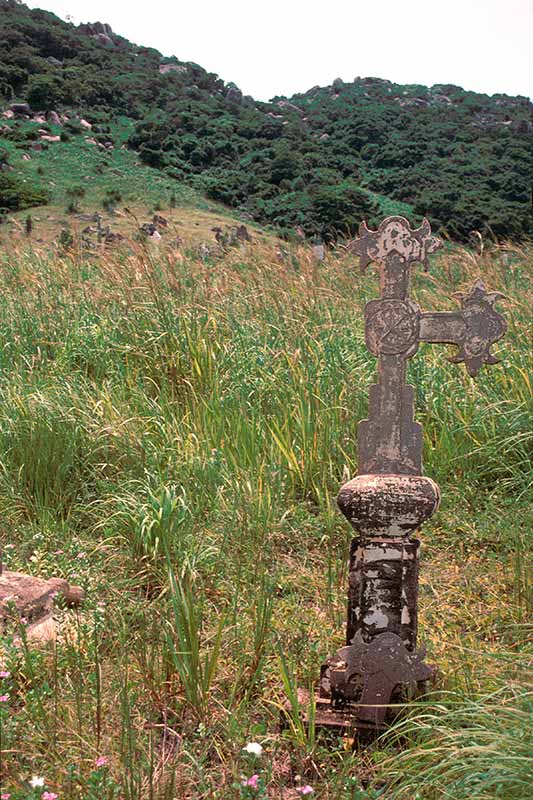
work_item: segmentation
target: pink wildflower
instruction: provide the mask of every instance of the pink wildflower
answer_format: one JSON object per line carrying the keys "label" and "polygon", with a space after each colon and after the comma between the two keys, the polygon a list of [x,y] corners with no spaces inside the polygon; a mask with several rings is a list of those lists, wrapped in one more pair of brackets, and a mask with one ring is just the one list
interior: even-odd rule
{"label": "pink wildflower", "polygon": [[41,795],[41,800],[57,800],[58,798],[58,794],[51,792],[46,791]]}
{"label": "pink wildflower", "polygon": [[95,766],[97,767],[101,767],[106,766],[108,762],[108,758],[107,757],[102,755],[97,758],[95,762]]}
{"label": "pink wildflower", "polygon": [[9,699],[9,695],[7,694],[3,694],[5,695],[0,695],[0,702],[8,702]]}
{"label": "pink wildflower", "polygon": [[0,800],[9,800],[10,796],[11,797],[10,793],[2,793],[0,796]]}
{"label": "pink wildflower", "polygon": [[0,678],[7,678],[10,676],[10,672],[9,671],[1,670],[0,673]]}
{"label": "pink wildflower", "polygon": [[23,625],[27,625],[28,623],[28,619],[24,616],[20,618],[20,623]]}
{"label": "pink wildflower", "polygon": [[244,785],[256,790],[258,789],[259,775],[255,774],[243,782]]}
{"label": "pink wildflower", "polygon": [[296,788],[296,792],[301,795],[306,795],[310,794],[314,792],[314,789],[309,785],[303,785],[305,786],[298,787]]}

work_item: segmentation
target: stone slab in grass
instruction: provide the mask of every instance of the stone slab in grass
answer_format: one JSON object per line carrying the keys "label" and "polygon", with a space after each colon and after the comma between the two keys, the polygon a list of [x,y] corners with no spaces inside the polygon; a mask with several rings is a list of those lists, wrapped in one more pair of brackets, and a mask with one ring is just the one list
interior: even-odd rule
{"label": "stone slab in grass", "polygon": [[45,579],[24,574],[4,570],[0,575],[0,612],[2,632],[6,632],[16,619],[27,620],[26,627],[27,638],[33,640],[48,641],[54,639],[56,628],[53,616],[54,599],[57,595],[61,595],[68,606],[79,606],[83,601],[84,593],[81,587],[70,585],[66,580],[58,578]]}

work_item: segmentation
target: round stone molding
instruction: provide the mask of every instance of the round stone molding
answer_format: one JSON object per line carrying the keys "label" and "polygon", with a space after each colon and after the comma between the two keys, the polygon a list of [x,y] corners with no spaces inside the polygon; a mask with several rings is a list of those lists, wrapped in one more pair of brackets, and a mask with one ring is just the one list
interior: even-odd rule
{"label": "round stone molding", "polygon": [[419,339],[419,327],[420,311],[417,305],[408,300],[390,299],[369,301],[365,310],[365,338],[368,349],[375,355],[384,355],[403,354],[407,358],[414,354],[417,348]]}
{"label": "round stone molding", "polygon": [[337,500],[339,508],[354,528],[367,537],[405,537],[415,530],[433,515],[438,507],[440,499],[439,486],[426,476],[390,474],[374,474],[372,475],[360,475],[347,483],[341,488]]}

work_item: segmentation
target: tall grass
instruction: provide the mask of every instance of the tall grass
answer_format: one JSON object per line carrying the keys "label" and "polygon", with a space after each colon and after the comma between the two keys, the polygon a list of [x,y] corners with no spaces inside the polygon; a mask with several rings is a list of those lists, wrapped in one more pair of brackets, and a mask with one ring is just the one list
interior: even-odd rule
{"label": "tall grass", "polygon": [[[457,248],[436,259],[430,274],[415,273],[413,293],[425,309],[454,308],[453,292],[467,287],[477,275],[509,297],[504,312],[510,321],[508,337],[495,348],[503,360],[472,382],[461,365],[448,363],[446,346],[423,346],[408,367],[416,391],[417,419],[423,423],[425,469],[442,486],[443,508],[421,532],[424,543],[420,598],[422,635],[441,670],[440,689],[457,693],[457,702],[439,698],[370,753],[354,754],[302,724],[296,685],[307,687],[318,677],[321,660],[343,641],[349,529],[336,511],[334,498],[341,483],[356,473],[356,425],[365,414],[376,363],[363,344],[363,305],[378,292],[375,272],[362,276],[342,250],[319,265],[303,247],[281,263],[274,249],[256,243],[244,254],[235,251],[212,263],[170,254],[153,257],[144,250],[92,259],[25,252],[3,254],[0,268],[0,533],[7,567],[65,577],[87,589],[86,604],[76,617],[58,608],[59,636],[53,653],[30,645],[22,651],[6,636],[1,646],[8,701],[1,709],[2,788],[16,800],[27,798],[29,776],[42,773],[60,799],[80,797],[243,797],[242,777],[258,771],[271,796],[296,797],[297,774],[324,798],[375,798],[382,788],[399,797],[468,796],[526,797],[522,756],[516,758],[514,781],[510,749],[524,753],[519,724],[532,714],[523,692],[523,662],[530,614],[528,498],[531,490],[531,398],[527,297],[533,254],[531,247],[486,250],[481,257]],[[279,701],[284,694],[289,700],[289,735],[279,733]],[[263,743],[263,759],[253,765],[241,748],[250,740]]]}
{"label": "tall grass", "polygon": [[441,702],[399,724],[388,738],[397,737],[398,753],[384,764],[385,773],[391,780],[386,796],[400,800],[404,798],[452,798],[456,800],[474,798],[503,798],[510,800],[527,797],[533,782],[533,764],[531,754],[533,739],[530,724],[533,707],[533,699],[530,691],[511,689],[473,700],[459,696],[444,696]]}

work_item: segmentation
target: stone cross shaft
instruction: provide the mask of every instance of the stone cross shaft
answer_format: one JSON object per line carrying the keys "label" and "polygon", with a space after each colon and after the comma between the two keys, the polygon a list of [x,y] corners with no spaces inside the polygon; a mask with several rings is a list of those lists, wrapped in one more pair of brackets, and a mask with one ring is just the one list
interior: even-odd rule
{"label": "stone cross shaft", "polygon": [[458,295],[461,308],[450,312],[422,312],[409,296],[411,266],[418,261],[427,269],[428,257],[440,247],[440,241],[432,235],[427,220],[416,230],[403,217],[389,217],[373,232],[362,222],[358,238],[349,245],[349,251],[358,255],[363,272],[372,261],[379,266],[381,297],[368,303],[365,309],[365,337],[368,350],[378,358],[378,382],[370,387],[368,419],[358,423],[358,476],[340,488],[338,506],[359,534],[351,544],[346,646],[323,665],[319,695],[330,700],[333,707],[354,704],[358,724],[380,727],[385,721],[386,705],[405,684],[418,684],[431,676],[432,670],[423,661],[423,651],[416,651],[419,541],[409,536],[437,510],[440,488],[429,478],[422,475],[422,428],[414,419],[414,389],[406,383],[406,363],[416,352],[420,342],[447,343],[459,347],[451,361],[464,363],[469,374],[474,377],[482,365],[498,363],[490,352],[490,346],[505,334],[506,323],[493,304],[504,295],[487,291],[479,279],[468,293]]}

